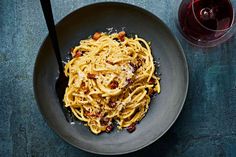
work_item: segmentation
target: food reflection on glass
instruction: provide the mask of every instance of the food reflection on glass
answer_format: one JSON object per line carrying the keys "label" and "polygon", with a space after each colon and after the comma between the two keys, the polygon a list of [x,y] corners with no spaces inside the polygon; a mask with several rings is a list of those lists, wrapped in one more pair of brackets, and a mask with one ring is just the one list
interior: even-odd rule
{"label": "food reflection on glass", "polygon": [[232,36],[235,31],[235,2],[233,3],[229,0],[182,0],[179,7],[178,14],[178,20],[180,31],[186,39],[195,45],[199,46],[208,47],[215,46],[223,42]]}
{"label": "food reflection on glass", "polygon": [[68,86],[65,91],[64,100],[65,107],[70,108],[75,117],[86,124],[94,134],[98,134],[102,132],[111,132],[116,125],[118,129],[126,128],[129,133],[135,131],[136,125],[145,115],[148,110],[152,94],[160,93],[160,78],[155,73],[155,68],[153,58],[151,52],[150,43],[137,36],[133,38],[128,38],[123,30],[118,33],[109,34],[97,32],[89,39],[81,40],[79,45],[72,49],[71,53],[73,58],[65,65],[65,74],[69,79]]}

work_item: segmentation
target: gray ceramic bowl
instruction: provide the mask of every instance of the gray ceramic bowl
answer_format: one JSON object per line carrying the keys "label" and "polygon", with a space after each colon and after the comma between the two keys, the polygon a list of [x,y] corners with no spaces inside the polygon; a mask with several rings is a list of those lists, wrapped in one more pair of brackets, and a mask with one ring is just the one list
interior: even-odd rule
{"label": "gray ceramic bowl", "polygon": [[160,19],[144,9],[129,4],[110,2],[98,3],[86,6],[71,13],[58,23],[56,27],[61,51],[61,55],[65,58],[70,48],[78,44],[80,40],[85,38],[97,31],[107,31],[107,28],[112,27],[120,31],[123,27],[128,34],[137,34],[152,43],[152,50],[155,60],[160,60],[161,65],[160,70],[161,74],[161,94],[152,99],[149,110],[145,117],[137,126],[136,131],[130,134],[125,130],[118,132],[116,130],[109,134],[105,133],[99,135],[95,135],[90,132],[88,128],[82,125],[78,122],[74,125],[69,124],[66,120],[55,92],[55,83],[58,72],[58,67],[49,38],[48,36],[43,43],[40,49],[36,60],[34,72],[34,86],[35,96],[40,110],[50,127],[67,142],[83,150],[94,153],[111,155],[129,153],[140,149],[152,143],[162,136],[171,126],[178,116],[183,106],[187,92],[188,84],[188,69],[186,59],[182,48],[177,40],[168,28]]}

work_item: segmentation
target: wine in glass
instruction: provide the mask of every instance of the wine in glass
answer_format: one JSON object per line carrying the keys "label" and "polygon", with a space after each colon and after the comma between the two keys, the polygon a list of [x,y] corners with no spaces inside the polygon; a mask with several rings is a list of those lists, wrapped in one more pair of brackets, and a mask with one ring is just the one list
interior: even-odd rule
{"label": "wine in glass", "polygon": [[177,22],[178,27],[181,33],[184,37],[186,39],[191,43],[197,46],[204,47],[212,47],[222,43],[231,37],[235,32],[235,16],[236,0],[184,0],[178,1],[179,4]]}

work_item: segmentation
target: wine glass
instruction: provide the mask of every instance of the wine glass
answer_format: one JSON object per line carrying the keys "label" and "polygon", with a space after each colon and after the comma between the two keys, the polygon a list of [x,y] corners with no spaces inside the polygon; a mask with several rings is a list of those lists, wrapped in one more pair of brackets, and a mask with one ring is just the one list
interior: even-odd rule
{"label": "wine glass", "polygon": [[224,42],[234,35],[236,31],[236,21],[235,17],[236,13],[235,14],[236,6],[236,0],[177,0],[178,5],[176,6],[178,7],[176,15],[176,23],[178,28],[180,32],[187,41],[194,45],[201,47],[213,47],[218,45]]}

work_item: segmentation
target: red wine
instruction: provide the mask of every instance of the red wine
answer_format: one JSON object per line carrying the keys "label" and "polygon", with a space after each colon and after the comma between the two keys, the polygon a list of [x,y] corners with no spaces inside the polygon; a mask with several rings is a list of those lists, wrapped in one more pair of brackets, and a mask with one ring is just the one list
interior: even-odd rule
{"label": "red wine", "polygon": [[233,22],[233,8],[231,4],[230,0],[192,0],[187,3],[183,1],[182,2],[179,9],[179,22],[183,33],[188,39],[196,41],[211,41],[219,38],[225,34],[228,30],[226,29],[230,28]]}

